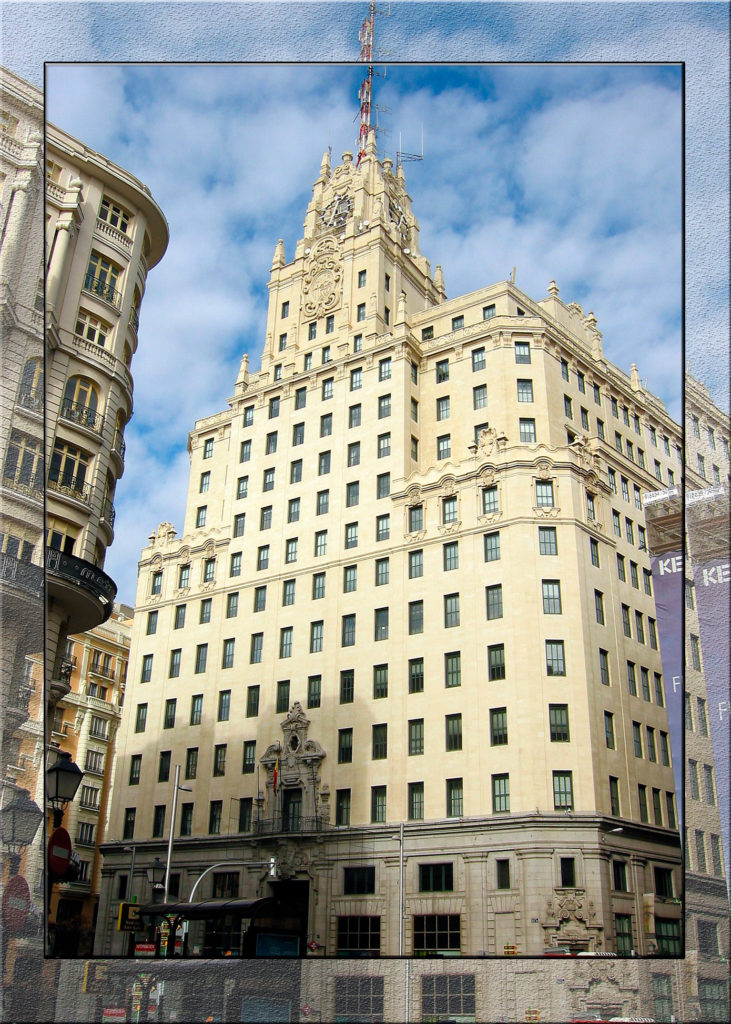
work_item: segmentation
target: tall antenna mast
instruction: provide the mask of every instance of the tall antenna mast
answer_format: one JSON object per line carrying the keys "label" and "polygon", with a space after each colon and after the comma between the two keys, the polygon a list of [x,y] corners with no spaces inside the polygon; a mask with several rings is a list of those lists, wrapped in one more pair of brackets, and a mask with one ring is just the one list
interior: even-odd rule
{"label": "tall antenna mast", "polygon": [[361,85],[358,96],[360,103],[360,124],[356,165],[357,167],[365,154],[371,123],[370,119],[371,113],[373,78],[374,73],[373,62],[373,48],[374,36],[375,0],[371,0],[369,8],[369,15],[364,21],[359,33],[359,40],[361,44],[361,51],[360,60],[368,65],[368,73]]}

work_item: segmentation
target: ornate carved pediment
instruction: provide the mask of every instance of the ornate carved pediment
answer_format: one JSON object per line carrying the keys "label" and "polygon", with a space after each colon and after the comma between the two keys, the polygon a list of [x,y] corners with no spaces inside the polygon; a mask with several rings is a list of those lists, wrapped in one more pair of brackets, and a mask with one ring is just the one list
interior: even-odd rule
{"label": "ornate carved pediment", "polygon": [[536,465],[536,469],[538,478],[543,481],[550,480],[552,464],[547,460],[541,460]]}
{"label": "ornate carved pediment", "polygon": [[178,552],[177,558],[180,564],[185,564],[190,561],[191,553],[190,546],[184,545]]}
{"label": "ornate carved pediment", "polygon": [[441,482],[441,494],[444,496],[453,496],[456,492],[456,479],[452,476],[447,476]]}
{"label": "ornate carved pediment", "polygon": [[342,254],[339,244],[334,237],[328,236],[319,240],[312,249],[307,260],[302,289],[304,314],[308,317],[317,317],[322,316],[338,307],[342,298]]}
{"label": "ornate carved pediment", "polygon": [[314,773],[319,773],[320,764],[325,755],[325,751],[317,741],[308,737],[310,722],[299,702],[295,702],[281,725],[283,737],[281,742],[269,744],[260,761],[272,780],[274,767],[279,758],[279,777],[282,786],[311,783]]}
{"label": "ornate carved pediment", "polygon": [[415,485],[408,489],[406,497],[406,505],[412,507],[422,503],[422,495],[421,486]]}

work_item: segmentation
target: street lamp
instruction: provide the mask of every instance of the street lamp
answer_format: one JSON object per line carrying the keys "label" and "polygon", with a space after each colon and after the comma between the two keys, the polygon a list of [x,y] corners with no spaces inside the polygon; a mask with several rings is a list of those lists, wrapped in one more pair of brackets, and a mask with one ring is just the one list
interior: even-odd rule
{"label": "street lamp", "polygon": [[165,865],[157,856],[147,870],[147,876],[153,890],[153,902],[158,902],[159,890],[163,889],[163,881],[165,874]]}
{"label": "street lamp", "polygon": [[0,838],[9,851],[9,872],[11,876],[17,874],[20,864],[21,850],[32,844],[43,817],[43,812],[30,798],[29,790],[17,789],[12,798],[2,809],[2,816],[0,820]]}
{"label": "street lamp", "polygon": [[56,762],[46,770],[46,788],[48,801],[53,809],[53,820],[54,828],[59,828],[62,823],[64,811],[68,803],[72,801],[76,794],[84,774],[81,770],[71,759],[71,753],[59,750]]}

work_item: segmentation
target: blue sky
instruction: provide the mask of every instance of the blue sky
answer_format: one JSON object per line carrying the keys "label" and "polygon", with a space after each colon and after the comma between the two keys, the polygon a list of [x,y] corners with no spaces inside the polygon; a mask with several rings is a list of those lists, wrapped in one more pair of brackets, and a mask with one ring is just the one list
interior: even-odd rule
{"label": "blue sky", "polygon": [[[518,286],[539,300],[554,277],[566,299],[596,313],[608,357],[627,371],[632,360],[675,417],[681,416],[681,77],[677,67],[573,66],[388,67],[376,84],[376,102],[387,107],[379,151],[417,150],[424,130],[424,162],[406,164],[407,184],[421,228],[420,249],[435,264],[442,264],[449,297],[507,277],[516,265]],[[359,67],[297,66],[68,66],[48,67],[48,118],[135,173],[148,184],[171,224],[171,245],[160,266],[151,272],[141,316],[139,351],[134,361],[135,414],[128,430],[127,471],[117,487],[117,536],[105,563],[124,601],[133,602],[137,559],[148,535],[162,519],[181,527],[188,466],[186,439],[195,419],[226,407],[243,350],[256,366],[263,338],[268,272],[277,238],[282,237],[290,258],[323,151],[332,143],[334,160],[355,143]],[[377,22],[376,49],[385,60],[577,61],[687,60],[689,238],[688,292],[695,313],[688,334],[688,366],[728,401],[723,367],[728,329],[725,227],[727,190],[717,139],[728,104],[726,4],[397,3]],[[3,4],[3,63],[40,84],[38,54],[50,60],[358,59],[357,31],[367,4],[10,4]],[[169,366],[178,359],[189,367],[187,377],[170,386]]]}

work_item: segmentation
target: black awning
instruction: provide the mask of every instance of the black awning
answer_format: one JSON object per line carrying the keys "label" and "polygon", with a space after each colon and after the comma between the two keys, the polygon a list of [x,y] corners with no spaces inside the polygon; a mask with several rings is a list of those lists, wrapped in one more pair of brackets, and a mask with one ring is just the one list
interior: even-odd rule
{"label": "black awning", "polygon": [[188,902],[150,903],[139,907],[139,914],[146,917],[161,916],[172,916],[190,920],[195,919],[217,918],[229,913],[245,918],[253,919],[262,911],[278,907],[277,901],[272,897],[263,897],[256,900],[247,900],[235,898],[227,899],[213,898],[192,903]]}

